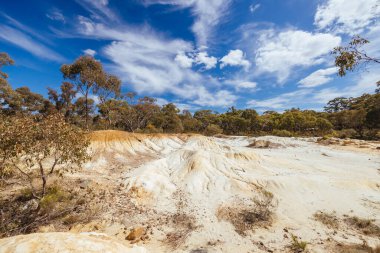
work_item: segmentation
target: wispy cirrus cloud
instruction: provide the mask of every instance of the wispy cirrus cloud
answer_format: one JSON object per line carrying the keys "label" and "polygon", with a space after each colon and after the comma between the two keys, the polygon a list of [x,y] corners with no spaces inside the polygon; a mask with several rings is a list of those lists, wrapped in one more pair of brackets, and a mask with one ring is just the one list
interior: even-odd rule
{"label": "wispy cirrus cloud", "polygon": [[223,21],[225,17],[228,13],[229,7],[233,0],[208,0],[206,1],[202,0],[143,0],[144,5],[156,5],[154,4],[172,5],[177,6],[181,8],[191,8],[192,12],[195,17],[194,23],[192,27],[192,30],[195,34],[197,38],[197,43],[198,47],[207,46],[210,42],[214,34],[214,29]]}
{"label": "wispy cirrus cloud", "polygon": [[58,9],[56,8],[54,8],[50,10],[46,15],[46,17],[50,19],[50,20],[57,21],[64,23],[66,23],[66,19],[62,12]]}
{"label": "wispy cirrus cloud", "polygon": [[250,12],[253,13],[257,11],[261,6],[261,4],[251,4],[249,8]]}
{"label": "wispy cirrus cloud", "polygon": [[107,0],[76,0],[77,3],[92,14],[92,17],[98,19],[98,20],[102,20],[106,19],[114,21],[118,21],[119,18],[117,14],[109,8],[109,1]]}
{"label": "wispy cirrus cloud", "polygon": [[58,53],[57,53],[40,42],[34,39],[30,36],[21,31],[6,25],[0,25],[0,39],[1,39],[20,48],[21,48],[38,57],[44,59],[59,62],[65,61],[64,57]]}
{"label": "wispy cirrus cloud", "polygon": [[[85,17],[79,17],[77,32],[88,38],[112,40],[112,42],[104,47],[101,51],[103,55],[113,63],[107,66],[122,78],[124,82],[132,85],[134,90],[141,94],[147,94],[157,96],[170,93],[185,101],[189,100],[192,104],[204,106],[219,106],[223,107],[232,105],[238,97],[227,90],[220,89],[215,92],[211,92],[212,89],[221,85],[218,80],[209,76],[205,76],[198,72],[190,69],[190,63],[199,64],[203,64],[207,68],[214,67],[218,59],[209,56],[203,52],[196,52],[192,43],[181,39],[176,39],[168,38],[156,32],[147,25],[136,27],[120,24],[115,26],[102,22],[97,22]],[[192,52],[190,56],[186,56],[183,52]],[[182,55],[182,59],[177,55]],[[207,89],[204,84],[208,85]]]}
{"label": "wispy cirrus cloud", "polygon": [[380,78],[380,67],[377,67],[371,72],[357,76],[348,80],[348,84],[343,87],[330,87],[319,89],[317,87],[309,88],[301,88],[292,92],[288,92],[266,99],[257,99],[248,101],[246,105],[256,107],[262,111],[267,110],[283,110],[295,107],[295,108],[300,107],[303,109],[312,108],[316,110],[322,110],[324,106],[329,101],[337,97],[356,97],[361,95],[364,93],[373,93],[376,87],[375,84]]}

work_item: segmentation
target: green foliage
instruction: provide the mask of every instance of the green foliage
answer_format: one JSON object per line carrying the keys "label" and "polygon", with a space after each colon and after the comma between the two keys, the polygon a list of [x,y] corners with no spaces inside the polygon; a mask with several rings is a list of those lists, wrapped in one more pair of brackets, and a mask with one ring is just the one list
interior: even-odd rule
{"label": "green foliage", "polygon": [[207,136],[213,136],[218,134],[222,134],[223,133],[223,129],[219,127],[220,126],[213,124],[209,124],[211,125],[208,125],[204,131],[204,134]]}
{"label": "green foliage", "polygon": [[295,135],[291,132],[286,130],[280,130],[277,129],[273,130],[272,134],[276,136],[283,137],[292,137]]}
{"label": "green foliage", "polygon": [[39,204],[42,212],[49,212],[49,210],[53,209],[57,203],[67,201],[69,198],[68,194],[62,190],[59,186],[55,185],[54,185],[46,189],[48,190],[46,192],[46,193],[40,201]]}
{"label": "green foliage", "polygon": [[306,241],[299,240],[297,236],[293,235],[291,235],[292,239],[291,248],[294,252],[303,252],[305,251],[308,244]]}
{"label": "green foliage", "polygon": [[32,181],[37,170],[42,183],[42,187],[40,197],[45,196],[47,177],[51,175],[58,166],[72,164],[80,166],[87,158],[87,147],[89,143],[83,132],[78,128],[67,123],[61,115],[53,114],[43,118],[28,116],[9,116],[4,118],[0,123],[0,162],[1,160],[0,169],[9,168],[25,177],[29,182],[32,191],[35,197],[38,197],[32,183]]}
{"label": "green foliage", "polygon": [[362,64],[374,62],[376,63],[380,63],[380,60],[373,57],[368,56],[365,52],[360,49],[363,46],[369,43],[369,41],[359,36],[354,36],[347,46],[341,46],[337,47],[331,52],[335,57],[335,65],[339,68],[338,73],[341,76],[345,76],[348,71],[354,71],[358,66]]}
{"label": "green foliage", "polygon": [[[6,74],[1,72],[3,81],[0,87],[0,111],[5,115],[24,115],[45,116],[57,113],[64,115],[64,120],[82,128],[103,129],[120,129],[132,132],[153,133],[163,132],[168,133],[202,133],[208,135],[222,133],[230,135],[264,135],[271,134],[285,137],[298,136],[334,136],[345,138],[379,139],[377,133],[380,128],[380,94],[365,94],[356,98],[339,97],[329,101],[325,108],[325,112],[318,112],[310,110],[302,110],[293,108],[282,113],[267,111],[260,115],[253,109],[238,109],[232,106],[226,113],[220,113],[209,110],[199,110],[193,113],[186,111],[181,112],[173,103],[159,106],[154,98],[148,97],[137,98],[135,93],[120,94],[120,79],[105,72],[101,63],[90,56],[82,56],[70,64],[62,65],[61,70],[63,77],[68,81],[61,83],[60,92],[48,89],[49,101],[25,87],[14,90],[8,84],[4,85]],[[364,58],[354,50],[368,42],[360,38],[355,38],[348,47],[342,47],[335,50],[336,57],[345,50],[351,50],[355,58],[345,55],[339,61],[354,59],[362,61]],[[0,67],[13,63],[8,56],[0,55],[1,63]],[[99,100],[97,105],[91,96],[97,96]],[[78,97],[78,91],[82,96]],[[341,65],[345,72],[345,67]]]}
{"label": "green foliage", "polygon": [[121,81],[115,76],[109,74],[105,72],[101,63],[90,56],[82,56],[77,59],[71,64],[66,64],[62,65],[60,69],[62,73],[64,78],[69,80],[75,85],[77,89],[83,96],[83,105],[85,117],[85,123],[87,130],[89,127],[89,115],[91,112],[91,107],[89,97],[90,94],[98,94],[100,99],[102,103],[106,101],[108,97],[112,95],[117,96],[120,94],[120,89]]}

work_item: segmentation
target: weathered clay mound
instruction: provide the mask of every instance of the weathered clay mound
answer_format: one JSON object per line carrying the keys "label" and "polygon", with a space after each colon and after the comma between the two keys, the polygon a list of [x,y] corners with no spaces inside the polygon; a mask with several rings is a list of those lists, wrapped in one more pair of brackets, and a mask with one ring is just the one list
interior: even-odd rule
{"label": "weathered clay mound", "polygon": [[37,233],[35,234],[23,235],[7,238],[0,240],[0,253],[12,253],[16,252],[25,253],[53,253],[64,252],[66,253],[85,252],[89,253],[94,252],[104,252],[111,253],[115,252],[134,253],[144,253],[148,252],[144,248],[136,246],[132,248],[123,245],[104,235],[96,234],[91,234],[55,233]]}
{"label": "weathered clay mound", "polygon": [[330,138],[324,139],[326,138],[319,138],[318,140],[317,138],[317,143],[322,145],[329,146],[338,146],[350,148],[367,149],[367,150],[378,151],[380,150],[380,142],[378,141],[368,141],[353,139],[348,139]]}
{"label": "weathered clay mound", "polygon": [[248,147],[255,148],[279,148],[283,146],[281,144],[272,142],[268,140],[254,140],[250,145],[249,143]]}

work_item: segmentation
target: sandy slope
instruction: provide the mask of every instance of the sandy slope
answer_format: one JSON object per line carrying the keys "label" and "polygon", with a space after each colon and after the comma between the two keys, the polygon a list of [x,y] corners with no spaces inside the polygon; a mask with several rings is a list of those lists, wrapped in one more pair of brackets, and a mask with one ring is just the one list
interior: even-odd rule
{"label": "sandy slope", "polygon": [[[123,206],[130,202],[140,211],[136,213],[118,210],[118,218],[110,217],[127,228],[141,226],[146,227],[149,233],[149,239],[136,243],[151,252],[286,252],[291,241],[291,233],[309,242],[308,249],[312,252],[333,252],[330,246],[336,243],[368,243],[371,247],[380,244],[380,238],[361,234],[341,221],[340,229],[331,229],[312,218],[317,211],[334,212],[339,219],[343,219],[344,215],[356,216],[375,220],[375,224],[380,225],[380,152],[375,148],[367,152],[358,152],[358,148],[344,149],[316,144],[315,139],[304,139],[269,137],[252,138],[242,137],[232,137],[220,138],[195,135],[153,135],[131,134],[114,131],[102,131],[93,134],[91,147],[92,161],[84,165],[84,174],[76,175],[101,182],[117,184],[121,186],[121,191],[116,195],[115,206]],[[276,204],[272,224],[254,228],[243,235],[238,233],[231,223],[216,216],[218,209],[225,207],[250,207],[251,199],[258,195],[261,187],[274,194]],[[172,222],[176,214],[184,214],[191,218],[194,225],[186,236],[183,243],[173,248],[167,240],[167,234],[183,230],[180,224]],[[273,143],[278,144],[276,148],[257,148],[247,147],[255,140],[268,140]],[[110,228],[108,234],[116,237],[124,243],[128,243]],[[110,208],[109,215],[113,217],[115,212]]]}

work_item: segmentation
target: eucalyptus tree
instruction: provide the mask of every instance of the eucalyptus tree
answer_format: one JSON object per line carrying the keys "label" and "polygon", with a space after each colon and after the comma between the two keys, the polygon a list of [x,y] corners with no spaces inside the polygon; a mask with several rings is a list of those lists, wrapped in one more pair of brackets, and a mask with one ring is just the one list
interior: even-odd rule
{"label": "eucalyptus tree", "polygon": [[78,92],[81,93],[84,98],[85,114],[85,123],[87,130],[89,126],[89,98],[90,94],[95,95],[99,93],[101,99],[105,101],[108,96],[113,93],[118,94],[120,93],[120,87],[121,81],[115,76],[109,74],[105,72],[101,63],[95,59],[91,56],[82,56],[77,59],[71,64],[65,64],[61,66],[61,71],[64,78],[70,80],[76,87]]}

